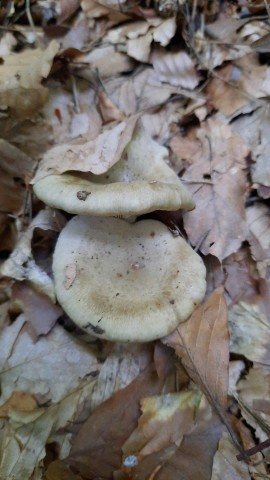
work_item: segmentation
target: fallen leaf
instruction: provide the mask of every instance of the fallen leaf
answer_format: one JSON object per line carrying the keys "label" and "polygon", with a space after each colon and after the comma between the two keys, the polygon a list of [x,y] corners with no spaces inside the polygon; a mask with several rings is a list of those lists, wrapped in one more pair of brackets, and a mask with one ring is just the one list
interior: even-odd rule
{"label": "fallen leaf", "polygon": [[229,335],[227,321],[227,307],[224,299],[223,288],[219,287],[212,294],[206,302],[196,310],[187,321],[183,323],[171,334],[162,340],[167,345],[173,348],[187,371],[190,377],[204,393],[209,401],[218,412],[222,412],[226,407],[227,402],[228,380],[229,354]]}
{"label": "fallen leaf", "polygon": [[150,57],[150,60],[157,75],[158,80],[173,85],[192,90],[199,84],[199,78],[197,72],[196,72],[194,63],[190,56],[185,51],[173,52],[168,52],[162,47],[154,49]]}
{"label": "fallen leaf", "polygon": [[133,116],[127,120],[117,124],[104,131],[94,140],[80,144],[70,144],[58,145],[46,152],[39,166],[39,168],[34,178],[33,183],[50,174],[63,173],[69,170],[87,172],[91,172],[97,175],[104,173],[111,167],[120,160],[122,153],[132,137],[133,132],[139,116]]}
{"label": "fallen leaf", "polygon": [[82,480],[82,477],[71,472],[71,470],[59,460],[57,460],[50,463],[48,468],[46,471],[45,475],[44,480]]}
{"label": "fallen leaf", "polygon": [[247,235],[247,227],[245,219],[245,194],[246,188],[245,159],[249,151],[241,138],[233,133],[230,127],[212,118],[197,132],[197,141],[200,148],[197,155],[190,159],[192,163],[182,178],[193,194],[196,207],[194,211],[184,215],[184,224],[191,243],[199,248],[205,255],[209,253],[217,257],[220,261],[238,250]]}
{"label": "fallen leaf", "polygon": [[114,471],[120,467],[122,456],[121,448],[123,444],[135,428],[139,415],[139,403],[140,399],[150,395],[158,394],[162,387],[155,373],[152,368],[147,368],[144,372],[139,375],[134,381],[125,388],[113,394],[110,398],[100,405],[99,405],[82,426],[74,439],[70,454],[65,461],[67,465],[75,467],[77,472],[87,479],[94,479],[100,476],[110,479]]}
{"label": "fallen leaf", "polygon": [[237,451],[228,434],[224,432],[219,444],[218,450],[215,455],[214,458],[211,480],[251,480],[247,464],[244,462],[240,462],[236,459]]}
{"label": "fallen leaf", "polygon": [[0,178],[0,208],[2,212],[17,214],[22,213],[24,207],[26,196],[26,188],[27,180],[29,181],[36,165],[36,162],[22,151],[4,139],[0,139],[0,153],[1,157]]}
{"label": "fallen leaf", "polygon": [[10,109],[12,114],[22,119],[31,116],[39,110],[46,101],[48,94],[48,90],[41,83],[42,79],[46,78],[49,74],[53,59],[58,51],[59,47],[54,39],[45,50],[37,49],[31,49],[18,53],[9,55],[5,60],[4,64],[0,65],[0,104],[2,109]]}
{"label": "fallen leaf", "polygon": [[189,434],[193,429],[196,409],[199,405],[201,399],[201,395],[200,391],[191,390],[178,393],[174,393],[145,398],[140,401],[142,414],[138,422],[138,426],[124,444],[122,448],[124,456],[123,464],[127,463],[124,458],[131,456],[136,457],[138,464],[142,458],[151,454],[165,449],[173,444],[180,446],[184,436]]}
{"label": "fallen leaf", "polygon": [[158,480],[173,480],[176,478],[180,480],[209,480],[212,469],[213,458],[217,448],[220,437],[224,428],[219,420],[213,413],[209,405],[203,397],[200,405],[196,412],[194,423],[194,427],[191,432],[185,436],[180,446],[173,444],[167,448],[151,454],[145,457],[138,462],[134,456],[127,457],[125,464],[120,471],[115,472],[114,477],[117,480],[123,480],[136,478],[138,480],[148,480],[154,478]]}
{"label": "fallen leaf", "polygon": [[34,396],[26,392],[24,392],[14,391],[11,396],[4,404],[0,406],[0,417],[7,417],[10,409],[15,410],[22,412],[30,412],[36,409],[38,405],[36,400],[35,400]]}
{"label": "fallen leaf", "polygon": [[258,362],[270,365],[269,340],[270,342],[269,322],[264,314],[256,304],[251,305],[244,302],[238,304],[233,306],[229,311],[230,346],[230,350],[235,353],[242,354],[251,361]]}
{"label": "fallen leaf", "polygon": [[250,233],[248,236],[248,242],[249,240],[252,256],[257,264],[257,268],[259,273],[262,278],[270,278],[270,211],[267,205],[260,203],[256,203],[255,205],[251,206],[246,209],[247,223],[249,227]]}
{"label": "fallen leaf", "polygon": [[49,331],[53,328],[57,320],[63,313],[61,308],[57,305],[53,304],[49,297],[36,291],[31,285],[26,282],[15,282],[12,288],[12,295],[9,310],[13,313],[24,312],[27,323],[31,326],[36,340],[41,335],[47,335]]}
{"label": "fallen leaf", "polygon": [[206,88],[206,93],[210,101],[216,109],[220,110],[225,115],[231,118],[242,113],[248,113],[256,108],[256,99],[265,96],[264,86],[264,82],[267,72],[266,66],[260,64],[256,54],[245,55],[245,56],[233,63],[230,63],[223,68],[219,70],[218,75],[209,82]]}
{"label": "fallen leaf", "polygon": [[251,168],[252,179],[255,185],[258,184],[263,186],[270,187],[270,166],[269,162],[270,148],[269,138],[270,134],[270,113],[269,115],[270,109],[268,103],[261,103],[255,111],[250,115],[242,115],[233,122],[232,125],[233,130],[241,136],[245,143],[249,146],[254,163]]}
{"label": "fallen leaf", "polygon": [[52,279],[34,260],[32,253],[31,242],[35,228],[39,228],[43,230],[47,230],[60,231],[61,227],[65,224],[65,220],[63,216],[60,212],[55,213],[52,209],[46,208],[45,210],[41,210],[31,223],[26,231],[22,233],[15,248],[10,256],[1,267],[0,271],[2,275],[15,279],[19,281],[26,280],[30,281],[38,291],[46,295],[55,303],[55,296],[54,287]]}

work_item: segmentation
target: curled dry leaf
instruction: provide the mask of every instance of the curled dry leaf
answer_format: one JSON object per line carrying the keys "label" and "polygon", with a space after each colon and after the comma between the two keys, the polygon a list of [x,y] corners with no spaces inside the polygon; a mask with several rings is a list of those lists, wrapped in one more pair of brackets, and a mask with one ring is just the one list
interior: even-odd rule
{"label": "curled dry leaf", "polygon": [[176,354],[181,360],[190,377],[203,392],[216,410],[221,414],[227,403],[228,378],[229,356],[229,335],[227,321],[227,307],[224,298],[223,288],[219,287],[212,294],[204,304],[197,309],[185,323],[180,324],[178,328],[171,334],[163,339],[163,342],[174,349]]}
{"label": "curled dry leaf", "polygon": [[270,210],[268,206],[262,203],[258,203],[246,209],[247,221],[250,232],[248,236],[248,240],[250,244],[251,252],[252,256],[256,262],[258,271],[261,277],[269,279],[270,277]]}
{"label": "curled dry leaf", "polygon": [[151,45],[153,41],[163,46],[166,46],[174,35],[176,31],[176,22],[174,17],[167,19],[157,18],[147,19],[147,21],[140,21],[121,26],[116,29],[112,30],[106,35],[105,40],[111,43],[116,44],[124,42],[126,43],[127,54],[138,61],[144,62],[148,63],[151,49]]}
{"label": "curled dry leaf", "polygon": [[91,172],[97,175],[104,173],[111,167],[120,160],[122,153],[132,137],[133,132],[139,117],[135,115],[127,120],[117,124],[99,134],[96,139],[80,144],[71,144],[57,145],[45,153],[33,182],[34,183],[47,175],[63,173],[69,170],[87,172]]}
{"label": "curled dry leaf", "polygon": [[[209,253],[217,257],[220,261],[238,250],[247,235],[247,227],[245,219],[246,165],[245,160],[249,150],[243,141],[238,135],[234,135],[230,127],[212,118],[205,123],[202,128],[197,131],[197,143],[200,148],[193,158],[188,159],[192,163],[182,178],[187,184],[192,192],[196,206],[195,210],[184,216],[184,225],[192,244],[197,246],[205,255]],[[177,153],[181,155],[181,146],[179,145]]]}
{"label": "curled dry leaf", "polygon": [[169,52],[162,48],[155,48],[151,55],[150,60],[157,75],[158,80],[173,85],[192,90],[199,84],[199,78],[196,72],[193,60],[191,58],[185,51],[175,52]]}
{"label": "curled dry leaf", "polygon": [[47,89],[41,85],[41,81],[49,75],[53,59],[59,48],[57,41],[52,41],[45,50],[37,49],[25,50],[19,53],[9,55],[0,67],[0,108],[5,110],[9,108],[15,116],[22,119],[33,115],[39,109],[40,109],[47,99],[48,93]]}

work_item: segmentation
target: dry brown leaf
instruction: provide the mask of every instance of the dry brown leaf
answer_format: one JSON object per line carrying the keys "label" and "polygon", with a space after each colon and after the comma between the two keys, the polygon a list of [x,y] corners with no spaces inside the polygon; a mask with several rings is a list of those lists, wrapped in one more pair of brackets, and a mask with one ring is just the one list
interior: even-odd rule
{"label": "dry brown leaf", "polygon": [[190,56],[185,51],[173,52],[169,52],[162,48],[155,48],[151,55],[150,60],[157,75],[158,80],[173,85],[192,90],[199,84],[199,78],[195,69],[194,63]]}
{"label": "dry brown leaf", "polygon": [[25,154],[20,149],[3,139],[0,139],[0,153],[1,157],[0,176],[0,208],[2,212],[17,214],[22,212],[27,193],[26,190],[26,185],[29,181],[33,173],[36,163],[32,158]]}
{"label": "dry brown leaf", "polygon": [[70,469],[59,460],[55,460],[49,464],[47,471],[46,469],[44,480],[82,480],[82,477],[76,474],[72,473]]}
{"label": "dry brown leaf", "polygon": [[119,74],[126,72],[132,71],[134,67],[134,61],[129,57],[125,53],[117,51],[115,46],[111,45],[102,45],[79,58],[77,61],[85,65],[89,64],[89,67],[85,67],[80,70],[80,74],[84,78],[89,80],[93,79],[93,72],[98,72],[99,77],[103,79],[107,77],[114,77]]}
{"label": "dry brown leaf", "polygon": [[270,373],[269,366],[257,365],[249,370],[248,374],[238,383],[237,387],[239,404],[243,418],[247,421],[248,425],[250,425],[254,428],[256,436],[261,442],[270,437],[270,400],[269,402],[270,394]]}
{"label": "dry brown leaf", "polygon": [[34,396],[26,392],[24,392],[14,391],[11,396],[4,404],[0,406],[0,417],[7,417],[10,409],[15,410],[22,412],[30,412],[36,409],[38,405],[36,400]]}
{"label": "dry brown leaf", "polygon": [[219,285],[224,285],[226,301],[228,306],[237,303],[242,300],[245,301],[249,301],[252,297],[258,293],[259,287],[256,272],[256,265],[251,256],[249,247],[246,245],[239,249],[236,253],[231,255],[224,260],[221,265],[217,258],[210,256],[206,257],[207,276],[208,294],[209,294]]}
{"label": "dry brown leaf", "polygon": [[12,313],[24,312],[27,323],[32,327],[33,333],[36,339],[41,335],[47,335],[49,331],[53,328],[57,320],[63,313],[61,308],[57,305],[53,304],[49,297],[37,292],[31,285],[26,282],[15,282],[12,288],[12,293],[10,311]]}
{"label": "dry brown leaf", "polygon": [[213,413],[210,407],[203,397],[195,418],[193,430],[186,436],[179,447],[172,443],[170,447],[151,454],[143,458],[140,462],[136,462],[136,459],[130,456],[129,462],[125,461],[127,465],[122,467],[121,471],[115,472],[114,477],[117,480],[124,480],[137,478],[135,480],[148,480],[152,479],[159,480],[175,480],[176,478],[180,480],[209,480],[212,469],[213,458],[217,448],[218,442],[223,431],[223,427],[219,419]]}
{"label": "dry brown leaf", "polygon": [[155,373],[152,368],[147,368],[144,372],[139,375],[134,381],[125,388],[115,393],[106,401],[99,406],[94,411],[82,426],[74,439],[72,448],[70,454],[66,460],[67,465],[75,467],[78,473],[82,475],[85,479],[94,479],[98,477],[107,478],[111,478],[113,472],[121,466],[122,453],[121,448],[123,444],[135,428],[139,417],[139,401],[146,396],[158,394],[162,387]]}
{"label": "dry brown leaf", "polygon": [[36,49],[26,50],[20,53],[9,55],[0,67],[0,107],[5,110],[10,109],[13,114],[21,119],[32,116],[45,102],[49,93],[46,88],[42,86],[41,81],[48,76],[52,63],[54,57],[58,51],[59,47],[56,41],[52,41],[45,50]]}
{"label": "dry brown leaf", "polygon": [[232,443],[228,434],[224,432],[222,437],[219,443],[219,447],[217,452],[214,458],[211,480],[251,480],[247,464],[244,462],[239,462],[236,457],[238,452],[235,447],[233,443]]}
{"label": "dry brown leaf", "polygon": [[201,391],[192,390],[146,398],[140,401],[141,405],[142,414],[138,422],[138,426],[132,433],[124,444],[122,448],[124,456],[123,464],[126,465],[130,456],[135,457],[138,463],[146,456],[165,449],[173,445],[180,446],[184,436],[188,435],[193,429],[196,410],[200,403],[201,397]]}
{"label": "dry brown leaf", "polygon": [[94,140],[78,144],[79,143],[58,145],[47,151],[43,158],[33,181],[33,183],[50,174],[58,174],[63,173],[69,170],[87,172],[91,172],[98,175],[106,172],[111,167],[118,162],[125,148],[131,139],[135,127],[139,116],[134,115],[127,120],[112,126],[110,129],[105,130]]}
{"label": "dry brown leaf", "polygon": [[31,243],[34,231],[37,228],[44,230],[60,231],[66,221],[62,214],[60,212],[56,212],[48,208],[41,210],[31,223],[26,231],[20,235],[19,239],[15,248],[10,256],[1,267],[0,271],[2,275],[15,279],[19,281],[26,280],[30,281],[38,291],[46,295],[54,302],[55,300],[55,295],[53,282],[49,275],[35,262],[32,252]]}
{"label": "dry brown leaf", "polygon": [[246,208],[247,222],[250,232],[248,236],[248,240],[250,244],[251,251],[253,259],[256,261],[258,271],[261,277],[269,279],[270,277],[270,211],[267,205],[261,203],[257,203],[254,205]]}
{"label": "dry brown leaf", "polygon": [[[110,344],[107,352],[105,351],[106,358],[102,366],[91,396],[89,403],[92,410],[108,399],[117,391],[126,387],[152,363],[152,347],[148,344],[132,344],[132,345],[112,343]],[[161,383],[165,385],[166,389],[166,378],[160,378]]]}
{"label": "dry brown leaf", "polygon": [[123,112],[128,116],[155,106],[159,106],[166,102],[173,93],[181,93],[181,89],[167,84],[162,84],[157,78],[156,74],[152,68],[144,68],[146,69],[135,71],[134,74],[129,78],[113,78],[105,82],[106,91],[113,102]]}
{"label": "dry brown leaf", "polygon": [[126,50],[128,55],[140,62],[148,62],[149,60],[151,49],[151,45],[153,41],[163,46],[167,46],[174,35],[176,31],[176,22],[174,17],[164,19],[156,17],[157,18],[150,18],[145,21],[139,21],[122,26],[110,31],[103,40],[113,44],[126,43]]}
{"label": "dry brown leaf", "polygon": [[[247,229],[245,218],[245,194],[246,190],[245,159],[249,151],[241,138],[233,133],[230,127],[211,117],[197,133],[197,145],[201,147],[197,154],[188,160],[193,163],[187,170],[183,177],[193,195],[196,206],[195,210],[184,216],[184,224],[191,243],[199,248],[205,255],[209,253],[217,257],[220,261],[238,250],[241,245],[242,241],[246,239]],[[177,152],[180,153],[180,145]]]}
{"label": "dry brown leaf", "polygon": [[254,99],[266,96],[264,80],[266,79],[267,70],[266,66],[260,64],[256,54],[250,54],[233,63],[230,63],[223,68],[219,70],[217,75],[209,82],[206,89],[206,93],[210,101],[216,109],[220,110],[225,115],[231,117],[238,115],[243,112],[247,113],[255,109],[257,101]]}
{"label": "dry brown leaf", "polygon": [[190,377],[204,393],[212,405],[220,412],[225,408],[227,403],[228,381],[229,353],[229,336],[227,320],[227,307],[224,298],[223,288],[219,287],[212,294],[206,302],[196,310],[187,321],[183,323],[170,335],[164,338],[163,342],[174,349],[176,354],[181,360]]}
{"label": "dry brown leaf", "polygon": [[232,125],[233,130],[239,134],[250,148],[254,165],[251,166],[252,179],[256,186],[261,185],[268,187],[270,187],[270,164],[269,160],[270,152],[270,144],[269,140],[270,136],[270,109],[269,104],[266,102],[261,104],[251,115],[242,115],[233,122]]}
{"label": "dry brown leaf", "polygon": [[270,339],[269,322],[264,314],[256,304],[249,304],[245,302],[234,305],[229,311],[230,346],[230,351],[234,353],[241,354],[253,362],[258,362],[270,365],[270,356],[269,347]]}

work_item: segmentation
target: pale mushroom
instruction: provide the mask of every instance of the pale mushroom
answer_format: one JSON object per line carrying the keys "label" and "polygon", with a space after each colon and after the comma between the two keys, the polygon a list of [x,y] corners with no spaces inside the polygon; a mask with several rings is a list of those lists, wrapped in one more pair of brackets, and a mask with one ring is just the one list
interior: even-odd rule
{"label": "pale mushroom", "polygon": [[191,195],[175,173],[165,162],[168,157],[167,149],[159,145],[144,133],[139,132],[134,137],[126,149],[120,161],[104,174],[96,175],[89,173],[67,173],[60,175],[50,175],[36,182],[34,186],[34,191],[38,198],[48,205],[61,209],[74,214],[101,216],[122,216],[126,217],[143,214],[157,210],[175,211],[181,208],[189,210],[194,209],[194,203]]}
{"label": "pale mushroom", "polygon": [[197,305],[204,297],[206,285],[205,278],[205,268],[201,259],[182,238],[173,236],[164,224],[155,220],[143,220],[131,225],[122,219],[76,216],[69,221],[60,234],[54,254],[53,265],[56,293],[59,303],[74,322],[87,332],[108,340],[119,341],[145,342],[161,338],[174,330],[179,323],[187,319]]}

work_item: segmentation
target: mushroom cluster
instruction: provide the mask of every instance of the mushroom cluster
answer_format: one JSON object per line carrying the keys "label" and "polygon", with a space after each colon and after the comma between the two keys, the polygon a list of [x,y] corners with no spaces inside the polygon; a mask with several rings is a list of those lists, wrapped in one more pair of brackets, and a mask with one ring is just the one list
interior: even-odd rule
{"label": "mushroom cluster", "polygon": [[[59,302],[71,319],[84,330],[98,337],[114,341],[146,342],[163,337],[175,329],[179,323],[187,319],[205,294],[205,268],[201,259],[182,238],[173,236],[164,224],[156,220],[141,220],[133,224],[123,219],[158,210],[174,211],[181,208],[188,209],[194,208],[192,197],[176,175],[165,162],[167,150],[138,131],[126,149],[120,161],[105,174],[100,175],[71,173],[46,176],[34,185],[35,194],[47,204],[77,215],[68,222],[60,234],[56,246],[53,259],[53,269],[56,293]],[[140,154],[143,145],[144,156]]]}

